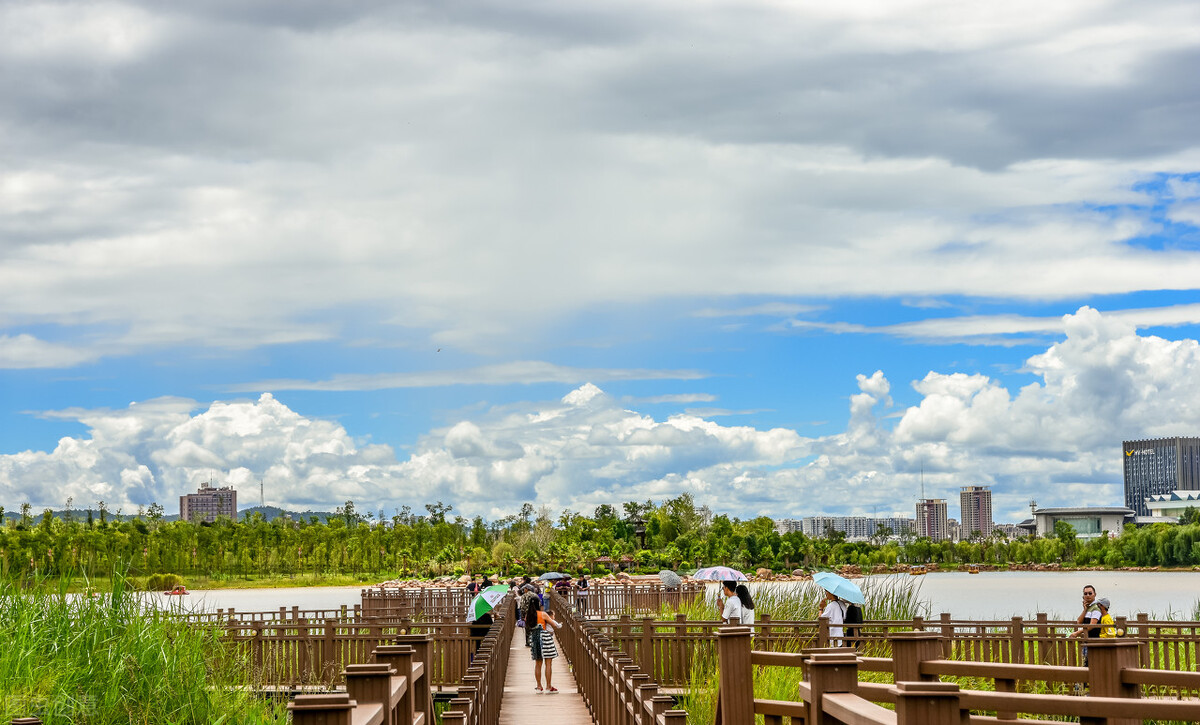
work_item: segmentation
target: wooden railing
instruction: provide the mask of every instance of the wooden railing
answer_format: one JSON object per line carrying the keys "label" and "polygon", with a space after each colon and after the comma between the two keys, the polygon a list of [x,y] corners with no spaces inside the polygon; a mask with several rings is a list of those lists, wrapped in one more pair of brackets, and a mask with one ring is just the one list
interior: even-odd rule
{"label": "wooden railing", "polygon": [[[347,691],[298,696],[288,706],[293,725],[433,725],[435,721],[433,698],[426,665],[430,651],[428,647],[403,644],[377,646],[370,655],[374,662],[347,666],[342,674]],[[12,719],[14,725],[43,725],[38,717]]]}
{"label": "wooden railing", "polygon": [[569,601],[585,616],[592,618],[607,618],[623,615],[646,614],[656,614],[667,608],[677,610],[699,598],[704,598],[708,585],[702,582],[687,582],[676,588],[650,584],[621,584],[593,585],[589,587],[586,595],[574,590],[563,596],[563,600]]}
{"label": "wooden railing", "polygon": [[494,621],[475,654],[470,667],[458,687],[456,697],[451,700],[449,709],[442,714],[442,723],[457,723],[463,725],[494,725],[498,722],[509,661],[510,645],[515,630],[515,616],[511,595],[500,602],[493,611]]}
{"label": "wooden railing", "polygon": [[[889,620],[865,622],[856,636],[859,653],[884,657],[891,656],[892,639],[897,632],[930,631],[940,634],[943,658],[1006,663],[1075,666],[1083,664],[1081,646],[1096,641],[1068,637],[1079,625],[1073,621],[1051,621],[1042,613],[1034,619],[1015,618],[998,621],[955,620],[947,613],[936,619]],[[713,646],[721,621],[695,621],[678,614],[673,620],[623,616],[610,620],[589,620],[591,624],[664,687],[683,687],[690,683],[692,666],[700,652]],[[1200,622],[1151,621],[1142,613],[1135,620],[1117,619],[1116,629],[1126,631],[1121,639],[1136,642],[1140,666],[1152,669],[1195,670],[1200,650]],[[765,615],[752,626],[757,650],[793,652],[830,645],[828,620],[773,621]]]}
{"label": "wooden railing", "polygon": [[223,639],[246,652],[263,685],[295,687],[305,685],[340,685],[340,674],[348,665],[366,663],[373,648],[383,644],[406,643],[430,648],[430,655],[423,657],[431,686],[438,687],[456,684],[466,675],[472,651],[483,637],[473,636],[470,624],[465,622],[446,623],[406,622],[395,624],[370,619],[357,622],[326,621],[322,622],[228,622],[224,628]]}
{"label": "wooden railing", "polygon": [[596,725],[686,725],[687,719],[686,711],[673,709],[674,698],[659,693],[659,686],[630,658],[614,646],[590,623],[575,615],[568,599],[553,593],[550,598],[550,612],[563,625],[556,634],[564,654],[572,666],[578,687]]}
{"label": "wooden railing", "polygon": [[361,590],[361,608],[364,616],[385,617],[405,617],[425,619],[449,618],[459,620],[464,618],[468,606],[474,595],[464,588],[452,587],[429,589],[410,589],[394,587],[374,587]]}
{"label": "wooden railing", "polygon": [[[1145,688],[1192,690],[1200,687],[1200,673],[1139,668],[1138,641],[1119,638],[1089,641],[1089,667],[956,661],[944,659],[942,636],[935,632],[914,632],[892,636],[893,658],[860,658],[852,648],[834,648],[798,653],[755,651],[750,627],[725,627],[717,632],[719,669],[717,716],[720,725],[752,725],[759,714],[767,725],[781,725],[786,717],[793,723],[851,723],[855,725],[959,725],[963,723],[1015,722],[1020,715],[1049,716],[1075,715],[1088,725],[1129,725],[1147,720],[1200,721],[1200,700],[1145,698]],[[805,676],[798,688],[799,702],[755,699],[753,685],[756,667],[800,667]],[[1087,683],[1089,697],[1022,692],[1022,687],[1075,682]],[[993,681],[995,690],[961,690],[958,684],[940,681],[941,676],[981,678]],[[892,683],[859,682],[862,671],[892,672]],[[880,706],[880,702],[894,705],[894,711]]]}
{"label": "wooden railing", "polygon": [[353,665],[344,670],[347,692],[297,696],[288,706],[294,725],[433,725],[435,718],[432,694],[428,679],[428,672],[415,647],[403,645],[377,647],[373,653],[374,663]]}

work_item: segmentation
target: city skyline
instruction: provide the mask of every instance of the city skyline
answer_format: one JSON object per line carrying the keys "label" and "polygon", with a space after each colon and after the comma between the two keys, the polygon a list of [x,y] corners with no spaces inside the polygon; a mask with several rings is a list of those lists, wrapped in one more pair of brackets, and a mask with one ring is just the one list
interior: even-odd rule
{"label": "city skyline", "polygon": [[1195,139],[1200,6],[1172,1],[976,6],[858,2],[810,8],[769,2],[625,3],[588,7],[537,2],[169,6],[137,0],[102,3],[15,3],[0,8],[0,127],[0,502],[9,507],[165,505],[203,483],[264,488],[267,504],[327,510],[352,499],[371,511],[442,500],[464,514],[492,517],[528,501],[557,510],[693,494],[697,502],[740,516],[911,515],[918,497],[953,499],[963,485],[990,486],[995,520],[1018,521],[1034,497],[1044,506],[1123,502],[1122,442],[1200,433],[1200,148]]}

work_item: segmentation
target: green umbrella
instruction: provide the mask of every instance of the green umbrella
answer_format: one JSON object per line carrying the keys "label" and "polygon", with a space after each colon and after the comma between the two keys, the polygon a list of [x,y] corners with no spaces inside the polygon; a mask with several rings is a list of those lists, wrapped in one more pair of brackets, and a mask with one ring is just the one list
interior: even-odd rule
{"label": "green umbrella", "polygon": [[509,585],[494,585],[483,590],[470,601],[467,611],[467,621],[475,621],[490,611],[502,600],[509,590]]}

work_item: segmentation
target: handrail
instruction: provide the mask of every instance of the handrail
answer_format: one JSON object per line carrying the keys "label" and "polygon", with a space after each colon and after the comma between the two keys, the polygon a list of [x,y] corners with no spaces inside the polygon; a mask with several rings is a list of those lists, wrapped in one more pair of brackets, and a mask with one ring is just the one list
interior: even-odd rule
{"label": "handrail", "polygon": [[[861,658],[846,648],[808,651],[799,658],[752,650],[752,629],[735,625],[718,631],[718,656],[721,675],[718,687],[718,717],[722,725],[751,725],[756,714],[772,717],[765,722],[780,722],[784,713],[796,719],[799,708],[804,708],[803,722],[835,722],[859,725],[942,725],[959,724],[967,717],[979,723],[1016,720],[1018,714],[1082,716],[1088,723],[1140,723],[1144,719],[1200,721],[1200,699],[1175,700],[1142,697],[1141,684],[1187,688],[1200,684],[1200,673],[1144,670],[1138,666],[1138,641],[1107,639],[1089,641],[1089,666],[1084,668],[949,661],[940,658],[942,644],[940,634],[916,632],[896,636],[892,644],[895,654],[889,666],[872,657],[873,670],[894,672],[895,684],[858,682]],[[806,680],[799,685],[800,702],[785,710],[784,703],[753,698],[754,667],[803,667]],[[1018,681],[1087,682],[1090,690],[1088,698],[1056,694],[1017,693]],[[996,684],[996,691],[961,690],[958,685],[937,680],[940,674],[992,678]],[[993,711],[997,717],[972,715],[970,711]],[[873,703],[894,703],[894,713]]]}
{"label": "handrail", "polygon": [[670,696],[659,694],[659,686],[626,655],[613,646],[593,625],[577,615],[572,609],[571,601],[553,592],[549,599],[550,612],[563,625],[556,633],[563,652],[572,667],[579,689],[596,725],[685,725],[688,716],[684,710],[670,709],[674,701]]}
{"label": "handrail", "polygon": [[[1019,617],[1001,621],[959,621],[944,613],[939,619],[864,621],[855,637],[858,649],[883,661],[892,653],[892,642],[897,634],[914,630],[941,634],[941,659],[1069,667],[1083,666],[1082,648],[1091,641],[1066,636],[1079,627],[1075,621],[1051,621],[1044,615],[1028,620]],[[613,619],[588,619],[591,623],[619,648],[635,660],[663,686],[686,686],[691,680],[692,651],[712,644],[722,623],[715,620],[688,620],[682,613],[673,618],[633,617],[626,614]],[[1152,622],[1144,615],[1139,615],[1135,623],[1122,620],[1127,635],[1120,639],[1137,642],[1140,666],[1152,669],[1189,669],[1200,660],[1200,623],[1174,622]],[[827,647],[830,642],[826,620],[773,620],[764,615],[752,625],[757,651],[790,651]],[[862,668],[874,666],[864,662]]]}
{"label": "handrail", "polygon": [[442,723],[459,723],[463,725],[493,725],[498,722],[509,661],[510,643],[514,630],[513,595],[509,592],[493,609],[493,623],[474,654],[472,665],[458,687],[457,696],[451,700],[449,708],[442,715]]}

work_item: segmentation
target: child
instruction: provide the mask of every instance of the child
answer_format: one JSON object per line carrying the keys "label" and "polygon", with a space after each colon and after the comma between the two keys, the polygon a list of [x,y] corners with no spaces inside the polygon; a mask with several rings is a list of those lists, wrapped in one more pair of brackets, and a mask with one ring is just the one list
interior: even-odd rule
{"label": "child", "polygon": [[1100,623],[1101,628],[1099,637],[1103,638],[1116,638],[1116,631],[1113,619],[1109,613],[1110,601],[1106,598],[1101,598],[1095,601],[1101,613]]}

